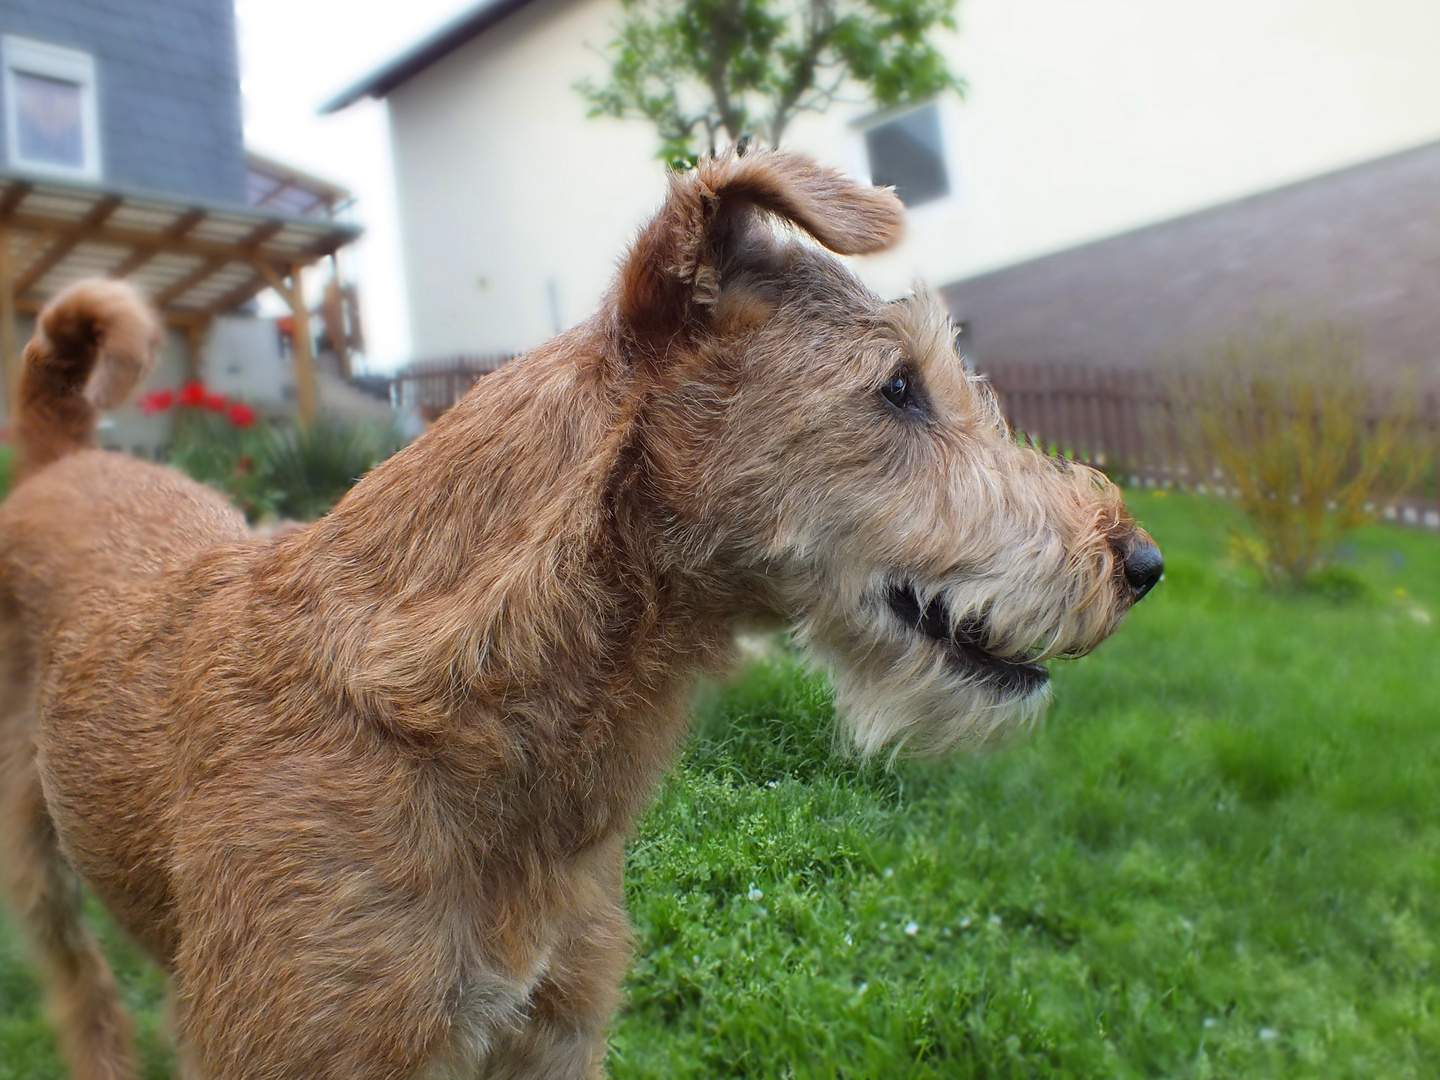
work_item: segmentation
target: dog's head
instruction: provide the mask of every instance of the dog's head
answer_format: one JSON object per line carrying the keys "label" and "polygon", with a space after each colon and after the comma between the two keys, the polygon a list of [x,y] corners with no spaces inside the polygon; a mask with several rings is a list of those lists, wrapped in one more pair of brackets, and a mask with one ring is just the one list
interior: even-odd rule
{"label": "dog's head", "polygon": [[1022,447],[1008,431],[989,386],[962,366],[947,318],[927,296],[883,302],[801,232],[835,253],[856,254],[883,249],[901,232],[902,206],[890,191],[861,185],[798,157],[763,151],[714,159],[673,180],[669,200],[641,236],[622,269],[610,307],[646,400],[639,423],[644,469],[662,506],[673,559],[753,611],[773,613],[797,625],[805,642],[836,674],[839,711],[862,752],[902,746],[928,751],[987,740],[1039,712],[1048,699],[1047,659],[1093,650],[1160,574],[1159,552],[1126,512],[1117,489],[1096,471]]}

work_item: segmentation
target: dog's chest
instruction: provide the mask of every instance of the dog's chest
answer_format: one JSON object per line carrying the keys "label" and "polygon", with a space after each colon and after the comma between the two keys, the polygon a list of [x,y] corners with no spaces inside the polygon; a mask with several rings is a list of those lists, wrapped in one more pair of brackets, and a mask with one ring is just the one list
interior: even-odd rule
{"label": "dog's chest", "polygon": [[520,1032],[528,1021],[527,1008],[532,994],[549,969],[549,955],[547,951],[537,955],[531,966],[519,976],[508,975],[492,967],[479,964],[463,977],[454,995],[455,1005],[451,1018],[450,1035],[438,1057],[422,1075],[423,1080],[470,1080],[484,1074],[484,1069],[506,1040]]}

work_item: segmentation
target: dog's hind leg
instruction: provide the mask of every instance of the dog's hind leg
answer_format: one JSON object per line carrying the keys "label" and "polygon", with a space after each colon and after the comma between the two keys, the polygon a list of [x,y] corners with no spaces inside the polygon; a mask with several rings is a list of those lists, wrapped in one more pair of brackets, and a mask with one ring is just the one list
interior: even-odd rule
{"label": "dog's hind leg", "polygon": [[34,759],[34,719],[27,693],[8,679],[0,703],[0,833],[4,835],[0,863],[11,907],[29,941],[31,953],[48,984],[48,1010],[75,1080],[128,1080],[137,1074],[129,1019],[119,1001],[117,984],[93,936],[81,921],[81,887],[62,856],[44,799]]}

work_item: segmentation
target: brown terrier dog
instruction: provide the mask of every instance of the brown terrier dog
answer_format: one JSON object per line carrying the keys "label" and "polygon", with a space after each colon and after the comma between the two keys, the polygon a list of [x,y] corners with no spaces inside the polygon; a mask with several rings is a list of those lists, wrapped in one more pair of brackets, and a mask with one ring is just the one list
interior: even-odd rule
{"label": "brown terrier dog", "polygon": [[185,1074],[217,1080],[596,1077],[631,941],[620,888],[625,839],[686,729],[687,696],[699,675],[726,670],[737,622],[790,623],[837,677],[839,715],[862,752],[983,742],[1042,708],[1048,658],[1093,649],[1160,574],[1159,554],[1103,477],[1017,445],[985,384],[963,370],[944,319],[926,300],[879,301],[830,256],[770,227],[778,217],[839,254],[878,251],[898,236],[903,209],[895,197],[789,155],[760,151],[711,160],[673,181],[667,202],[635,243],[600,313],[482,382],[423,437],[365,477],[332,513],[302,531],[259,540],[220,496],[170,470],[92,448],[95,410],[120,400],[144,374],[157,336],[153,317],[125,285],[77,285],[48,307],[28,348],[17,425],[25,478],[0,509],[4,863],[13,900],[48,976],[53,1014],[76,1077],[133,1076],[129,1031],[105,963],[81,923],[71,867],[172,975],[178,1041]]}

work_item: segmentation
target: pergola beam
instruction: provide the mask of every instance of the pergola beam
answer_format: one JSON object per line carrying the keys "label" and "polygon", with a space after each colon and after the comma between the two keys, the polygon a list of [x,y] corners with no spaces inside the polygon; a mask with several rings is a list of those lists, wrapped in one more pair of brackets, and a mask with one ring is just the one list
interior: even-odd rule
{"label": "pergola beam", "polygon": [[[250,253],[243,249],[248,237],[226,242],[185,235],[173,238],[164,245],[164,251],[205,257],[224,256],[244,261]],[[156,233],[124,226],[100,225],[81,238],[122,247],[148,247],[155,244]],[[68,236],[78,231],[79,227],[75,221],[47,214],[16,212],[9,219],[15,228],[39,231],[52,231],[61,236]],[[353,236],[337,232],[319,237],[296,252],[275,252],[272,257],[284,259],[295,258],[297,254],[313,254],[318,258],[350,242]],[[275,232],[283,230],[290,222],[266,222],[276,225]]]}
{"label": "pergola beam", "polygon": [[[156,306],[162,309],[181,297],[187,292],[205,281],[234,260],[230,257],[215,256],[202,263],[190,272],[155,295],[153,299]],[[274,221],[264,223],[254,229],[239,242],[240,252],[248,261],[263,243],[283,228],[283,224]]]}
{"label": "pergola beam", "polygon": [[186,274],[155,294],[151,299],[156,307],[163,309],[179,297],[212,276],[229,263],[231,259],[216,256],[208,259]]}
{"label": "pergola beam", "polygon": [[13,264],[22,268],[28,266],[48,248],[55,238],[53,233],[42,233],[35,236],[21,253],[18,258],[13,260]]}
{"label": "pergola beam", "polygon": [[[245,239],[248,247],[247,261],[258,270],[255,275],[216,299],[201,312],[202,316],[209,319],[250,299],[267,286],[273,287],[272,281],[266,278],[257,266],[258,252],[265,239],[272,234],[265,231],[266,227],[262,226]],[[267,263],[264,268],[277,280],[281,277]],[[282,298],[288,296],[284,290],[279,289]]]}
{"label": "pergola beam", "polygon": [[199,208],[190,208],[163,231],[164,241],[147,247],[138,247],[120,263],[109,271],[109,277],[122,279],[135,272],[163,251],[168,242],[185,236],[207,216],[207,211]]}
{"label": "pergola beam", "polygon": [[284,276],[265,260],[257,257],[252,257],[251,264],[265,283],[289,303],[293,303],[293,299],[290,284],[285,280]]}
{"label": "pergola beam", "polygon": [[121,197],[111,195],[101,198],[79,222],[62,232],[56,230],[58,234],[56,240],[38,260],[27,268],[22,269],[14,284],[16,294],[24,294],[83,241],[93,238],[106,221],[122,203]]}
{"label": "pergola beam", "polygon": [[213,317],[233,308],[252,298],[265,288],[268,283],[257,274],[216,299],[199,313],[204,317]]}
{"label": "pergola beam", "polygon": [[271,204],[271,201],[279,195],[296,187],[296,178],[291,177],[280,181],[268,192],[264,196],[253,204],[257,206],[263,206]]}
{"label": "pergola beam", "polygon": [[0,220],[7,220],[33,189],[33,185],[27,181],[20,181],[9,187],[4,196],[0,198]]}

